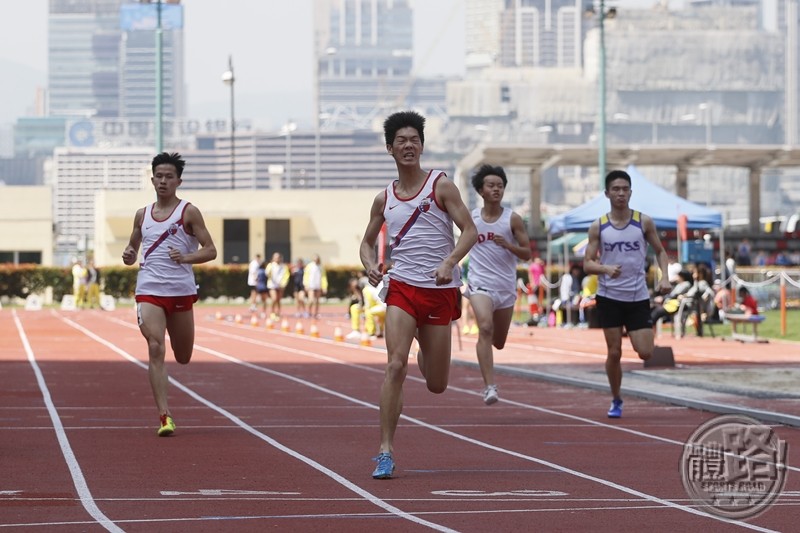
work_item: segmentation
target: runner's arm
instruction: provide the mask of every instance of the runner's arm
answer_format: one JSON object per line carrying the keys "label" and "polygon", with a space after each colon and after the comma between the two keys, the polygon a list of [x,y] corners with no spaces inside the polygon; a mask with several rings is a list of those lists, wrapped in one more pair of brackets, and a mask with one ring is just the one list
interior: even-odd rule
{"label": "runner's arm", "polygon": [[461,233],[452,253],[444,259],[434,274],[437,279],[437,284],[442,285],[452,281],[452,270],[463,257],[467,255],[472,247],[477,241],[478,233],[469,211],[462,200],[457,186],[450,179],[439,179],[436,185],[435,195],[437,199],[443,206]]}
{"label": "runner's arm", "polygon": [[216,258],[217,254],[216,248],[199,209],[193,205],[189,203],[184,214],[184,223],[187,233],[193,235],[198,240],[200,247],[197,251],[189,254],[182,254],[181,251],[171,247],[169,253],[171,259],[179,263],[196,264],[208,262]]}
{"label": "runner's arm", "polygon": [[133,265],[136,261],[138,252],[142,239],[141,227],[144,215],[144,207],[136,211],[133,223],[133,227],[129,242],[122,254],[123,263],[127,265]]}
{"label": "runner's arm", "polygon": [[377,259],[375,251],[375,244],[385,221],[383,213],[385,205],[385,192],[381,192],[375,197],[370,210],[370,217],[360,247],[360,259],[367,273],[371,285],[375,286],[381,281],[383,274],[383,265],[377,263]]}

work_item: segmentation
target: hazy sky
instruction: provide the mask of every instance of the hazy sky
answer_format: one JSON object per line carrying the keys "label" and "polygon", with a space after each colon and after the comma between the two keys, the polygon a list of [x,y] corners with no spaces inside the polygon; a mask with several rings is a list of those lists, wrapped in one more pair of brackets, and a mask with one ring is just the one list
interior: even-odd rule
{"label": "hazy sky", "polygon": [[[228,55],[232,54],[236,79],[236,119],[251,118],[261,127],[278,127],[288,119],[311,122],[312,92],[312,0],[182,0],[185,10],[185,71],[188,90],[188,114],[191,119],[228,118],[230,111],[229,88],[221,82],[221,75],[227,68]],[[46,85],[47,59],[47,0],[18,0],[3,3],[4,16],[0,17],[0,65],[5,75],[0,89],[0,125],[31,113],[35,89]],[[462,73],[464,66],[464,0],[411,0],[414,11],[414,37],[415,67],[420,75],[449,75]],[[607,5],[647,7],[654,5],[658,0],[608,0]],[[681,4],[683,0],[670,0],[671,8]]]}
{"label": "hazy sky", "polygon": [[[221,82],[221,74],[227,69],[228,55],[232,54],[236,78],[236,116],[256,118],[261,125],[274,126],[297,116],[277,116],[307,112],[312,105],[312,53],[313,33],[312,0],[182,0],[185,7],[185,72],[188,89],[189,115],[193,118],[226,118],[229,114],[229,88]],[[2,7],[14,15],[0,17],[0,61],[8,71],[25,71],[16,78],[21,81],[15,86],[7,77],[0,89],[3,103],[0,107],[0,123],[13,121],[14,117],[27,114],[33,101],[34,79],[41,87],[46,84],[47,58],[47,0],[19,0]],[[463,72],[464,28],[464,0],[411,0],[414,7],[415,62],[420,74],[457,74]]]}

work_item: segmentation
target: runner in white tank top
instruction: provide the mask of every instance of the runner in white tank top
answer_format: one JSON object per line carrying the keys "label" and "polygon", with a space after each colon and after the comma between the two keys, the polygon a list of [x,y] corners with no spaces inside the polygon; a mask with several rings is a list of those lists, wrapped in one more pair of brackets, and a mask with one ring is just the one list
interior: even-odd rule
{"label": "runner in white tank top", "polygon": [[438,288],[459,287],[461,284],[458,264],[452,268],[452,280],[443,284],[438,284],[436,279],[431,275],[442,262],[442,258],[451,254],[455,246],[453,231],[453,222],[450,216],[436,200],[434,190],[439,179],[447,179],[443,171],[433,170],[428,173],[422,187],[417,194],[409,198],[401,198],[396,194],[397,180],[386,188],[386,198],[383,214],[387,230],[388,240],[392,253],[393,266],[389,273],[389,277],[417,287]]}
{"label": "runner in white tank top", "polygon": [[191,264],[180,264],[171,259],[169,255],[170,249],[178,249],[183,255],[197,252],[198,242],[195,236],[187,234],[184,224],[184,212],[190,204],[185,200],[180,200],[174,210],[164,220],[158,220],[152,216],[154,204],[145,207],[141,228],[142,238],[140,266],[135,294],[153,296],[190,296],[198,293]]}
{"label": "runner in white tank top", "polygon": [[469,262],[470,268],[467,275],[468,286],[470,291],[480,290],[498,294],[500,299],[495,302],[495,308],[509,307],[509,303],[505,298],[512,297],[511,306],[516,295],[516,270],[519,259],[512,251],[496,244],[501,236],[505,242],[513,242],[515,239],[511,224],[512,210],[501,206],[499,218],[488,222],[481,213],[485,208],[477,207],[472,212],[472,217],[478,232],[478,241],[469,252]]}
{"label": "runner in white tank top", "polygon": [[657,233],[656,226],[650,217],[632,210],[629,206],[632,191],[631,178],[626,171],[614,170],[605,177],[605,196],[610,199],[611,211],[590,226],[584,260],[584,270],[587,275],[597,274],[598,278],[597,312],[603,329],[608,352],[605,367],[612,395],[612,403],[607,414],[609,418],[619,418],[622,414],[622,401],[620,394],[622,375],[621,365],[623,325],[634,349],[642,360],[650,359],[654,349],[654,337],[650,319],[650,304],[644,280],[646,243],[650,245],[655,253],[661,273],[656,292],[667,293],[671,288],[668,278],[668,259]]}
{"label": "runner in white tank top", "polygon": [[[402,408],[402,388],[407,372],[409,352],[416,335],[420,348],[417,357],[417,363],[430,392],[442,393],[448,385],[451,350],[451,321],[460,315],[458,300],[460,281],[458,264],[478,238],[475,226],[455,184],[440,171],[426,171],[421,168],[420,157],[424,148],[424,117],[413,111],[393,113],[383,122],[387,153],[395,160],[399,178],[374,198],[370,213],[370,218],[360,246],[360,257],[371,285],[377,286],[384,274],[383,259],[377,260],[376,243],[385,223],[388,232],[394,266],[390,271],[391,280],[385,300],[387,306],[385,324],[388,362],[380,395],[381,443],[372,478],[385,479],[392,477],[395,467],[393,455],[393,440]],[[457,243],[453,238],[453,223],[462,231]]]}
{"label": "runner in white tank top", "polygon": [[498,392],[493,369],[493,348],[502,349],[506,341],[513,314],[513,307],[516,300],[516,268],[519,260],[529,260],[531,256],[530,243],[522,217],[502,205],[507,179],[504,169],[500,166],[482,165],[472,178],[472,185],[483,200],[483,207],[474,209],[471,215],[478,232],[478,240],[469,253],[468,287],[465,295],[469,300],[475,315],[479,331],[476,352],[484,383],[483,400],[489,406],[498,401]]}
{"label": "runner in white tank top", "polygon": [[136,262],[138,250],[142,246],[142,256],[136,289],[137,317],[140,330],[147,342],[149,363],[148,374],[160,420],[157,435],[166,437],[174,432],[175,426],[167,402],[168,375],[164,362],[166,350],[165,336],[168,331],[176,362],[187,364],[191,358],[195,332],[192,307],[197,297],[197,289],[191,265],[214,260],[217,251],[200,212],[196,207],[176,196],[185,163],[178,153],[166,153],[157,154],[151,164],[153,175],[151,179],[157,198],[154,204],[138,210],[134,217],[133,228],[129,241],[122,254],[123,263],[130,266]]}

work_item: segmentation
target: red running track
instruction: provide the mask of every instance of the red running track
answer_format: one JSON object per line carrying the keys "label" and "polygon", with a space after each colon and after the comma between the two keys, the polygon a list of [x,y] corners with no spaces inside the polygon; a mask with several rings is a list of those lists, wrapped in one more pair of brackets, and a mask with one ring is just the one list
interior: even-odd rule
{"label": "red running track", "polygon": [[214,309],[198,306],[196,348],[192,363],[182,367],[170,360],[170,404],[178,429],[172,438],[156,438],[157,416],[147,381],[145,347],[130,308],[114,312],[2,311],[0,315],[0,452],[0,531],[315,531],[692,531],[788,531],[796,528],[800,504],[798,469],[792,466],[792,451],[800,442],[799,430],[779,426],[777,435],[788,442],[790,471],[784,492],[772,508],[748,522],[725,521],[708,514],[687,496],[680,479],[679,462],[684,440],[712,414],[630,398],[624,419],[612,422],[604,417],[607,393],[505,376],[500,404],[484,407],[479,396],[481,378],[476,369],[453,365],[449,390],[441,396],[428,393],[412,361],[405,389],[405,407],[395,443],[398,468],[395,479],[379,482],[370,477],[379,441],[377,402],[385,357],[382,348],[331,341],[333,321],[324,324],[319,339],[214,318]]}

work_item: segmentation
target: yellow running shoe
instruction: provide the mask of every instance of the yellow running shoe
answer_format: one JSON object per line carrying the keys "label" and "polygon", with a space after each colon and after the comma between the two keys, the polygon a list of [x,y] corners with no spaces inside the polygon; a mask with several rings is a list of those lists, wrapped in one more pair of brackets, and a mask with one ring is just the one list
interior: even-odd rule
{"label": "yellow running shoe", "polygon": [[174,432],[176,427],[172,418],[170,415],[165,414],[160,416],[160,427],[157,433],[159,437],[165,437],[170,435]]}
{"label": "yellow running shoe", "polygon": [[470,329],[470,334],[473,335],[478,335],[479,333],[479,329],[477,325],[473,325]]}
{"label": "yellow running shoe", "polygon": [[462,334],[465,335],[469,335],[470,331],[470,329],[469,325],[465,325],[462,329]]}

